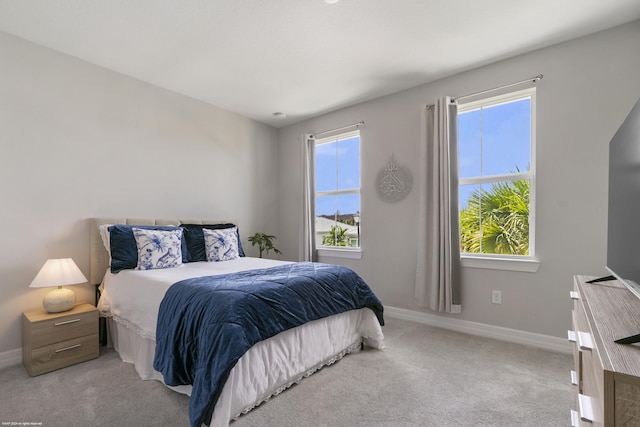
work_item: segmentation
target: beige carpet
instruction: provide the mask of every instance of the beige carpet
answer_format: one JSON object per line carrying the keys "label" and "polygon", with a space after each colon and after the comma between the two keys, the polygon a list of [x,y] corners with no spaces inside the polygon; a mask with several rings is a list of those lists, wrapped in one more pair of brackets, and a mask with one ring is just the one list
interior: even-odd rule
{"label": "beige carpet", "polygon": [[[499,341],[481,338],[389,318],[384,329],[387,342],[386,351],[368,350],[350,355],[333,365],[325,368],[234,422],[231,427],[266,426],[415,426],[523,426],[550,427],[570,425],[569,411],[573,404],[572,389],[569,383],[569,373],[573,362],[571,356]],[[34,423],[45,426],[188,426],[188,397],[171,391],[157,381],[140,381],[132,365],[121,362],[114,350],[104,349],[98,359],[30,379],[22,365],[0,370],[0,423]]]}

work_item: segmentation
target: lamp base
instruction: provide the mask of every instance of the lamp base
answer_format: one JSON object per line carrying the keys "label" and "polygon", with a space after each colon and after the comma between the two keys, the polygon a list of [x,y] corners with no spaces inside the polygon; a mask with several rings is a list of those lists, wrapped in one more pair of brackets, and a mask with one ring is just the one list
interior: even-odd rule
{"label": "lamp base", "polygon": [[47,293],[43,300],[43,306],[46,311],[50,313],[56,313],[70,310],[75,305],[76,299],[75,294],[72,290],[59,287]]}

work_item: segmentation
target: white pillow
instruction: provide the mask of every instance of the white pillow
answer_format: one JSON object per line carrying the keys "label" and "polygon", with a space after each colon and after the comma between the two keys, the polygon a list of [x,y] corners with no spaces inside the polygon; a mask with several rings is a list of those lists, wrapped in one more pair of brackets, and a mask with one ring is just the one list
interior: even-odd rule
{"label": "white pillow", "polygon": [[110,234],[108,228],[112,225],[110,224],[104,224],[97,227],[99,228],[99,232],[104,246],[109,254],[109,257],[111,257],[110,238]]}
{"label": "white pillow", "polygon": [[158,230],[142,229],[133,227],[132,231],[134,235],[138,252],[138,259],[137,270],[146,270],[176,267],[182,265],[182,250],[181,246],[183,230]]}
{"label": "white pillow", "polygon": [[207,261],[211,262],[224,261],[236,259],[239,257],[237,233],[237,227],[231,227],[233,228],[219,229],[203,229],[203,233],[205,242],[205,249]]}

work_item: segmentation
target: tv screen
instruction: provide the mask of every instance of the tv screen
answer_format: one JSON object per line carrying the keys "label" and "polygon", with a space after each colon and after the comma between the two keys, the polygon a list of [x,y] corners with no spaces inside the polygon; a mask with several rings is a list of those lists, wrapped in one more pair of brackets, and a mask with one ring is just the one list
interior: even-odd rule
{"label": "tv screen", "polygon": [[626,285],[640,299],[640,122],[640,101],[639,99],[610,142],[609,157],[609,191],[608,214],[607,265],[607,270]]}

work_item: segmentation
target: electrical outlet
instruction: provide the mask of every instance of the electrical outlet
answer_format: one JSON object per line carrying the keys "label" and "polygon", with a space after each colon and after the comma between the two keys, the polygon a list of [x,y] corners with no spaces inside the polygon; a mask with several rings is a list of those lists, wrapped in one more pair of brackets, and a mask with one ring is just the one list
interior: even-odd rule
{"label": "electrical outlet", "polygon": [[497,290],[492,290],[491,299],[492,297],[492,303],[497,304],[501,304],[501,291]]}

